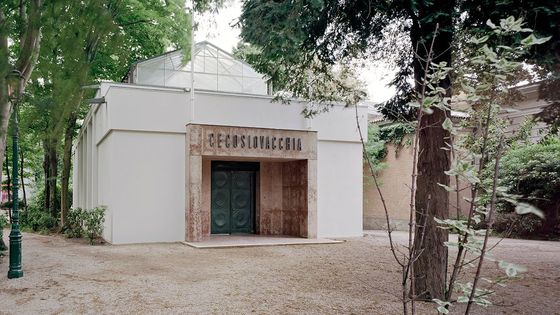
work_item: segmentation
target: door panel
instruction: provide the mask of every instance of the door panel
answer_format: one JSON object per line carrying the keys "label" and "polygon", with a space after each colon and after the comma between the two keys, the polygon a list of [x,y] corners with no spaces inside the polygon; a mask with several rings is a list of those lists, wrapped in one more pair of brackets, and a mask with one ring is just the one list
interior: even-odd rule
{"label": "door panel", "polygon": [[214,165],[211,175],[211,234],[218,234],[247,233],[254,233],[255,202],[254,198],[256,172],[252,170],[239,169],[239,165],[228,169],[228,163]]}
{"label": "door panel", "polygon": [[230,172],[224,171],[213,171],[211,177],[211,233],[218,234],[230,233],[230,184],[231,180]]}
{"label": "door panel", "polygon": [[241,171],[232,171],[232,178],[231,201],[231,233],[253,233],[253,212],[254,208],[253,201],[253,172]]}

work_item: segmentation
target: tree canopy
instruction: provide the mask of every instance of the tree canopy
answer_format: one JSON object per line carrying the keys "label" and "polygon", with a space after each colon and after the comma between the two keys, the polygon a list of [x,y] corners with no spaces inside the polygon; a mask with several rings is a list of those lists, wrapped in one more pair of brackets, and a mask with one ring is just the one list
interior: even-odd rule
{"label": "tree canopy", "polygon": [[[358,64],[356,60],[382,60],[388,57],[397,68],[397,74],[391,83],[397,90],[395,97],[379,107],[384,116],[392,120],[413,120],[421,114],[419,108],[409,106],[419,93],[442,90],[448,97],[452,95],[452,73],[448,73],[437,82],[426,85],[426,78],[431,76],[431,64],[453,67],[453,53],[469,47],[465,33],[470,35],[488,32],[486,21],[490,18],[497,20],[516,13],[529,19],[529,27],[535,27],[535,36],[558,35],[557,19],[553,22],[535,21],[539,16],[556,17],[557,5],[541,1],[474,1],[341,1],[301,1],[279,2],[260,0],[244,1],[243,12],[239,21],[242,39],[251,46],[240,52],[258,70],[269,75],[277,88],[291,92],[293,96],[320,102],[338,99],[334,96],[326,97],[317,86],[335,85],[340,100],[352,105],[364,96],[352,91],[352,85],[345,84],[345,79],[334,75],[332,69],[345,69],[351,75]],[[449,114],[450,107],[430,109],[419,121],[419,153],[417,165],[418,173],[416,184],[415,205],[417,221],[427,223],[418,230],[427,230],[426,234],[432,237],[429,242],[424,242],[423,254],[415,263],[421,273],[415,281],[416,292],[422,292],[423,298],[443,297],[445,290],[447,260],[437,258],[447,256],[443,243],[447,240],[447,233],[436,228],[432,217],[445,218],[448,214],[448,194],[438,185],[447,185],[450,177],[444,173],[450,168],[450,154],[441,148],[446,147],[450,134],[442,125]],[[536,59],[549,72],[554,69],[548,61],[554,59],[555,52],[551,53],[556,44],[550,43],[543,47],[533,48],[530,55],[523,55],[523,60],[530,62]],[[418,215],[427,209],[428,220]]]}
{"label": "tree canopy", "polygon": [[[417,109],[410,109],[406,106],[421,89],[431,62],[451,64],[451,48],[454,32],[453,23],[456,13],[456,1],[344,1],[307,1],[273,2],[261,0],[250,0],[245,2],[240,20],[242,39],[255,47],[260,51],[251,60],[257,69],[268,74],[296,96],[324,103],[325,99],[308,92],[317,84],[324,85],[333,84],[338,92],[344,95],[340,98],[350,104],[356,104],[365,95],[352,92],[352,86],[345,84],[345,80],[333,75],[329,69],[351,65],[353,60],[364,60],[380,54],[386,49],[390,49],[390,43],[381,44],[391,26],[398,25],[397,29],[408,34],[409,45],[402,51],[396,51],[398,62],[401,66],[396,85],[400,88],[397,107],[388,109],[384,114],[399,119],[409,119],[417,114]],[[450,134],[440,126],[447,115],[445,110],[436,108],[431,115],[425,115],[420,122],[420,154],[417,165],[420,175],[417,179],[416,207],[419,212],[429,207],[428,219],[421,218],[428,235],[434,235],[433,241],[425,243],[426,254],[421,256],[416,263],[431,268],[418,268],[424,273],[416,279],[416,290],[426,298],[443,297],[445,289],[446,249],[443,244],[447,239],[447,232],[436,228],[433,216],[446,217],[448,195],[437,184],[448,184],[449,178],[443,173],[449,169],[449,153],[441,149]],[[450,93],[451,81],[448,75],[434,84]],[[320,78],[319,83],[307,78]],[[409,79],[414,79],[415,84],[411,87]]]}
{"label": "tree canopy", "polygon": [[[36,184],[36,199],[42,199],[33,204],[39,208],[37,213],[51,216],[56,223],[58,212],[62,210],[62,219],[71,202],[69,190],[73,139],[81,121],[89,109],[83,102],[84,98],[91,97],[94,90],[83,88],[103,80],[121,81],[128,71],[130,64],[138,60],[161,54],[168,50],[184,48],[185,58],[190,58],[191,30],[190,16],[182,0],[95,0],[75,1],[39,0],[7,0],[0,4],[0,108],[2,115],[0,121],[0,156],[4,158],[8,122],[14,102],[20,103],[20,135],[22,151],[21,173],[27,176],[26,181],[31,176]],[[195,10],[215,10],[222,5],[223,1],[196,1]],[[10,169],[6,163],[6,173]]]}

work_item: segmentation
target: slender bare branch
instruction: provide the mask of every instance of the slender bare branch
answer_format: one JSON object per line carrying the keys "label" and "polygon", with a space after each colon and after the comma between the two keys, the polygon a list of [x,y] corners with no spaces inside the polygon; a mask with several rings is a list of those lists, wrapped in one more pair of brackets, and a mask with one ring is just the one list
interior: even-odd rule
{"label": "slender bare branch", "polygon": [[485,257],[487,245],[490,234],[493,224],[493,215],[495,211],[496,205],[497,186],[499,171],[499,164],[501,156],[502,148],[503,138],[500,138],[498,145],[495,162],[494,169],[492,189],[492,194],[490,206],[487,219],[487,228],[485,234],[480,256],[475,276],[472,287],[472,289],[467,306],[465,311],[465,315],[469,314],[473,303],[476,296],[476,291]]}

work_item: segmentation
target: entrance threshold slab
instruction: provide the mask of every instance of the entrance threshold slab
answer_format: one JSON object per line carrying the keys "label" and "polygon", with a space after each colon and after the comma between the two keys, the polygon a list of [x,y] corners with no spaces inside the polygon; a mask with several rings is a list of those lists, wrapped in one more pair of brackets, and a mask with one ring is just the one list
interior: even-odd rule
{"label": "entrance threshold slab", "polygon": [[201,241],[195,242],[184,242],[184,244],[192,247],[201,249],[210,248],[225,248],[246,247],[269,246],[301,245],[332,244],[342,243],[345,241],[320,238],[318,239],[312,239],[284,236],[272,236],[250,235],[245,235],[241,236],[235,235],[215,235],[205,238]]}

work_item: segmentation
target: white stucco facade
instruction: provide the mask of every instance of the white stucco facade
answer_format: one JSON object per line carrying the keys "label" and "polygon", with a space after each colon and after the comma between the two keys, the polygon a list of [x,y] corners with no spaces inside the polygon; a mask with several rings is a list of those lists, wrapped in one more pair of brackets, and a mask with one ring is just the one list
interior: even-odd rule
{"label": "white stucco facade", "polygon": [[[149,86],[121,83],[101,83],[97,95],[103,102],[92,105],[75,144],[73,179],[74,207],[89,209],[100,206],[107,207],[103,238],[112,244],[186,241],[187,213],[190,206],[186,200],[189,187],[185,181],[188,164],[187,127],[192,124],[252,128],[266,128],[270,130],[310,131],[316,133],[316,178],[309,179],[316,182],[316,237],[353,237],[362,235],[362,149],[356,122],[356,109],[336,105],[328,112],[311,119],[305,119],[301,114],[305,104],[294,100],[289,105],[273,102],[271,96],[195,90],[194,106],[188,89]],[[365,131],[368,106],[357,106],[358,118]]]}

